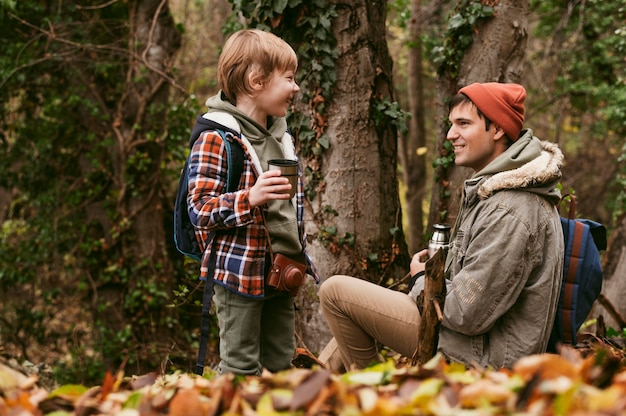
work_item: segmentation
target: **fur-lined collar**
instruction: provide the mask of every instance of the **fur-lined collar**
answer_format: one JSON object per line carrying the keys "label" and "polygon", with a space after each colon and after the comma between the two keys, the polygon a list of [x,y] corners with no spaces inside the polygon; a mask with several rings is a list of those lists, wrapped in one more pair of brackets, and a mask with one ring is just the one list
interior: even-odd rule
{"label": "fur-lined collar", "polygon": [[560,169],[563,163],[563,154],[556,144],[545,141],[540,141],[542,149],[540,156],[525,164],[518,168],[497,173],[482,182],[478,190],[478,194],[481,199],[487,198],[495,192],[506,189],[513,189],[526,188],[558,181],[561,177],[561,173]]}

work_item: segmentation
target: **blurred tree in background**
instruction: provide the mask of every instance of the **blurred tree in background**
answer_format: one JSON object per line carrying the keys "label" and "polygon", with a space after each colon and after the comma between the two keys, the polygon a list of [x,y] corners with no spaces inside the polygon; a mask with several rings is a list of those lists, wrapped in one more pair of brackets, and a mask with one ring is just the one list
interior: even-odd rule
{"label": "blurred tree in background", "polygon": [[0,258],[0,290],[2,309],[1,342],[7,353],[33,360],[63,358],[50,364],[64,366],[80,380],[98,374],[104,366],[115,369],[123,363],[133,372],[158,368],[164,358],[177,352],[177,337],[190,337],[179,329],[177,309],[167,308],[175,282],[169,246],[171,170],[170,161],[183,152],[191,113],[182,88],[175,82],[172,65],[181,37],[165,1],[141,0],[128,2],[70,1],[37,1],[1,2],[2,49],[0,77],[2,152],[0,160],[2,231]]}

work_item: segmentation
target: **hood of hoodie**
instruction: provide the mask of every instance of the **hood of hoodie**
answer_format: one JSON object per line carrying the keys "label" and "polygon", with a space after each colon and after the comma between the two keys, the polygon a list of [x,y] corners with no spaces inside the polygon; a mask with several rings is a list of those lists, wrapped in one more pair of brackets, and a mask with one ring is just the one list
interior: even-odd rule
{"label": "hood of hoodie", "polygon": [[235,117],[239,124],[241,129],[241,133],[252,143],[256,141],[263,140],[268,137],[272,137],[279,142],[282,140],[284,134],[287,129],[287,123],[285,117],[268,117],[268,127],[266,128],[260,125],[238,109],[237,107],[225,99],[220,91],[215,95],[207,99],[205,103],[209,112],[226,112]]}
{"label": "hood of hoodie", "polygon": [[498,191],[508,189],[521,189],[541,195],[551,201],[556,205],[560,199],[560,191],[555,187],[561,178],[561,167],[563,163],[563,154],[556,144],[540,140],[533,136],[532,130],[526,129],[518,140],[482,170],[474,174],[473,178],[485,178],[479,185],[478,194],[483,200]]}

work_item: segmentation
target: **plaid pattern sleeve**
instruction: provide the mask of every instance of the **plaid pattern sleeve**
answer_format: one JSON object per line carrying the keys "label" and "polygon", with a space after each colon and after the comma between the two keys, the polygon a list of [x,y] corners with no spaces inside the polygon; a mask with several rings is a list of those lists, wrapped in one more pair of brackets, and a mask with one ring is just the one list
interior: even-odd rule
{"label": "plaid pattern sleeve", "polygon": [[[237,192],[226,193],[227,171],[227,157],[224,142],[217,133],[209,131],[201,135],[192,148],[189,167],[189,191],[188,202],[190,219],[196,227],[196,236],[204,249],[209,245],[215,253],[215,267],[214,278],[216,282],[234,291],[246,296],[259,297],[263,295],[264,266],[267,242],[258,209],[251,209],[248,198],[248,189],[255,183],[256,175],[248,158],[244,158],[244,167]],[[209,265],[210,251],[205,249],[200,270],[200,279],[206,279]],[[210,231],[215,231],[214,241],[208,241]],[[227,140],[238,140],[233,134],[227,133]]]}

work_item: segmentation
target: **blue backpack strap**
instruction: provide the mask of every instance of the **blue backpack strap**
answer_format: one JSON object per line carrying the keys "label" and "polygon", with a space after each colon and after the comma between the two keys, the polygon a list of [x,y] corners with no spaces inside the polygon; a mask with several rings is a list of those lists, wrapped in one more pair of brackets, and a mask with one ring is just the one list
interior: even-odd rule
{"label": "blue backpack strap", "polygon": [[228,140],[224,132],[218,130],[224,142],[227,153],[228,166],[227,187],[226,186],[227,192],[233,192],[238,190],[241,175],[243,171],[244,157],[244,152],[242,147],[238,140]]}
{"label": "blue backpack strap", "polygon": [[173,215],[174,225],[173,234],[175,245],[179,252],[197,261],[201,260],[201,251],[200,246],[196,239],[194,227],[189,218],[187,202],[186,198],[188,193],[189,165],[189,156],[185,162],[183,169],[180,176],[174,207],[174,217]]}

